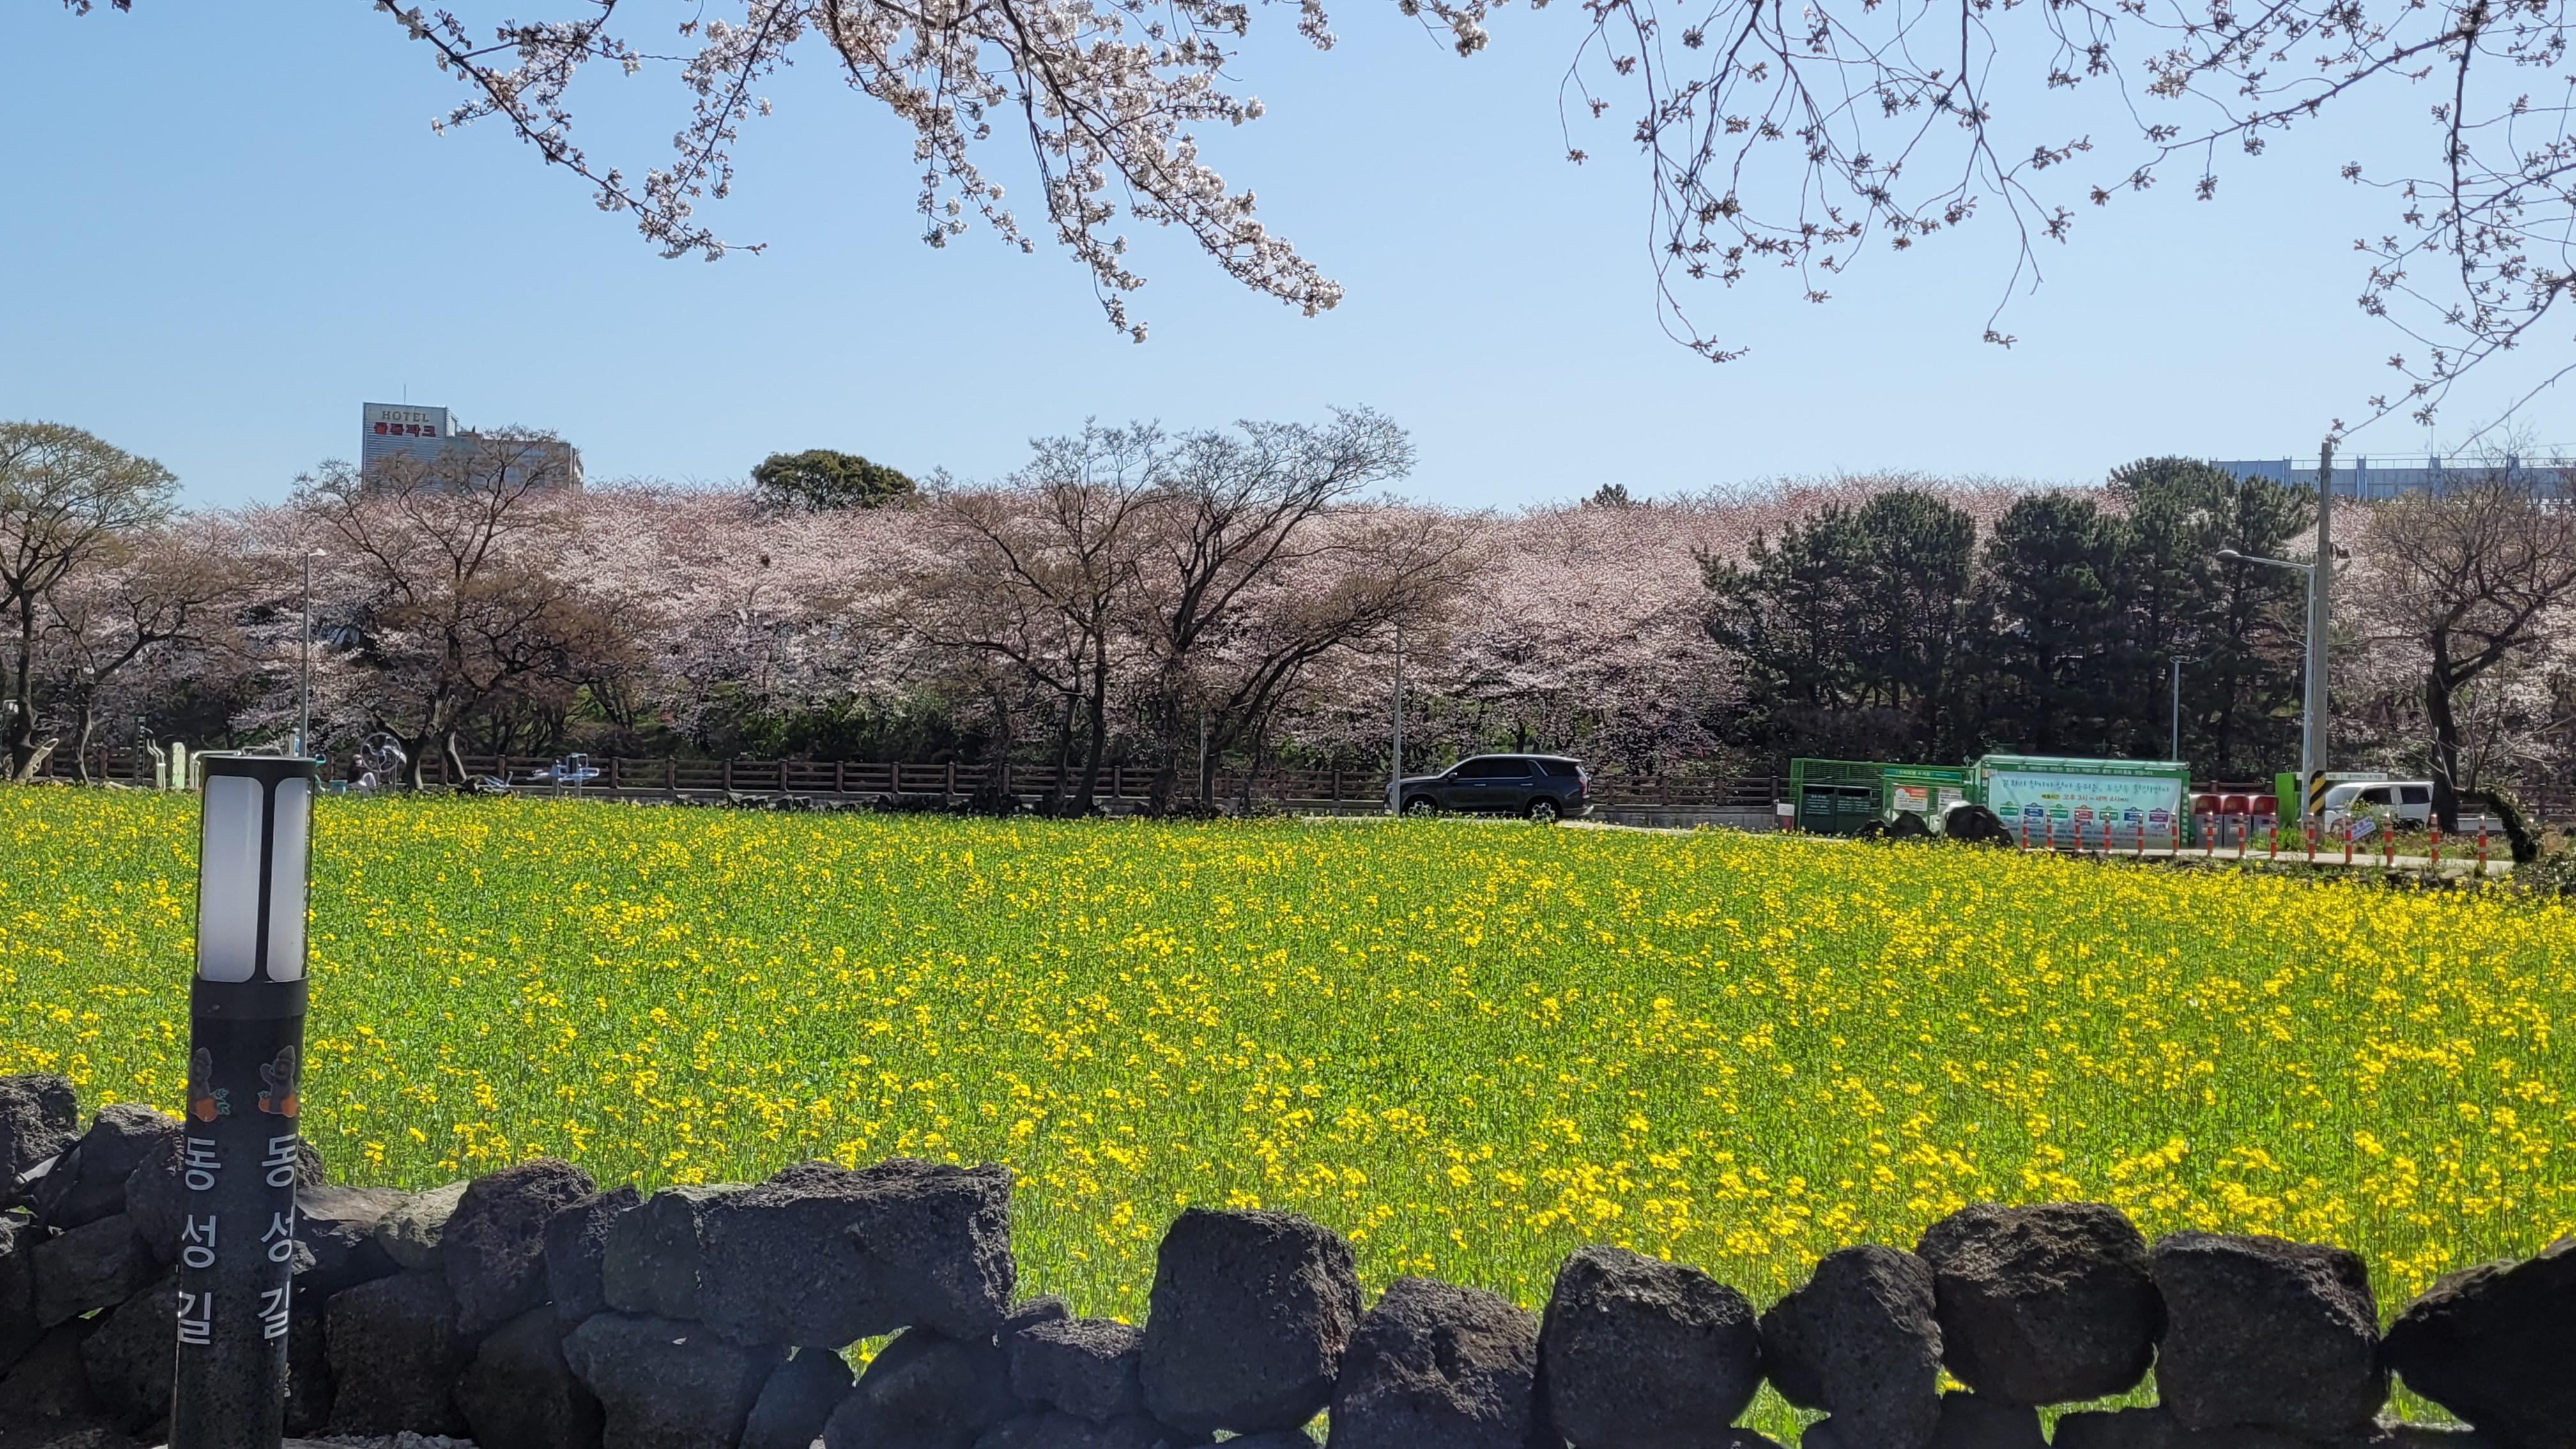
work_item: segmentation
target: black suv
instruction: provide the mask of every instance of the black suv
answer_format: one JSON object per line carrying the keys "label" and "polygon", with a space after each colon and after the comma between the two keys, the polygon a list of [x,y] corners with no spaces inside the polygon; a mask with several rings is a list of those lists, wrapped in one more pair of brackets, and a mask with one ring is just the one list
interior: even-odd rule
{"label": "black suv", "polygon": [[1508,813],[1547,823],[1561,817],[1581,817],[1589,812],[1588,773],[1579,762],[1568,757],[1512,754],[1470,756],[1442,774],[1404,778],[1399,796],[1404,814],[1420,816],[1445,811],[1472,813]]}

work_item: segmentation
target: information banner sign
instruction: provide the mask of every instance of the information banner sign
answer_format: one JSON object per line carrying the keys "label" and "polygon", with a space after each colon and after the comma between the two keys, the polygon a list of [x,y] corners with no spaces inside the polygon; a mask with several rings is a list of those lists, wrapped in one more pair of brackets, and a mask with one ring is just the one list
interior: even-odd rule
{"label": "information banner sign", "polygon": [[2141,825],[2150,836],[2175,828],[2182,807],[2183,783],[2172,776],[2075,773],[2032,769],[1994,769],[1985,776],[1985,802],[2008,826],[2041,829],[2051,822],[2064,826],[2099,828],[2109,826],[2124,831]]}

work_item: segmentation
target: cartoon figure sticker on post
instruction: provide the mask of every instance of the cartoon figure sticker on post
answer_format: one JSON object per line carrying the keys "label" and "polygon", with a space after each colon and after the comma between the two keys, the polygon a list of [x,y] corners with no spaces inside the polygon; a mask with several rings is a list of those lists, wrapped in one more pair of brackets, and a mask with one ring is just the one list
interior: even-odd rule
{"label": "cartoon figure sticker on post", "polygon": [[300,1068],[297,1047],[290,1045],[281,1048],[274,1060],[259,1067],[259,1074],[264,1086],[258,1098],[261,1112],[292,1119],[298,1115],[298,1081]]}
{"label": "cartoon figure sticker on post", "polygon": [[205,1048],[198,1048],[190,1055],[187,1087],[188,1115],[196,1121],[210,1123],[220,1116],[229,1116],[232,1110],[227,1089],[213,1086],[211,1052]]}

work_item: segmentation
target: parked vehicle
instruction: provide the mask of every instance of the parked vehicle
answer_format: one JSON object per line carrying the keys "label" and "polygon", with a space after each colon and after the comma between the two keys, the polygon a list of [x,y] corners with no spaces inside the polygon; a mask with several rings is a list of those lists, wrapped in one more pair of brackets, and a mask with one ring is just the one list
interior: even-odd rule
{"label": "parked vehicle", "polygon": [[[2318,808],[2324,828],[2339,833],[2348,820],[2357,839],[2380,827],[2377,822],[2387,819],[2399,830],[2425,830],[2431,823],[2432,782],[2428,781],[2386,781],[2378,782],[2347,782],[2330,785]],[[2483,823],[2488,829],[2500,830],[2502,825],[2474,807],[2464,807],[2458,814],[2459,832],[2474,833]]]}
{"label": "parked vehicle", "polygon": [[1404,778],[1398,795],[1405,815],[1426,816],[1443,812],[1512,814],[1544,823],[1561,818],[1579,818],[1589,813],[1588,772],[1580,762],[1564,756],[1511,754],[1472,756],[1440,774]]}

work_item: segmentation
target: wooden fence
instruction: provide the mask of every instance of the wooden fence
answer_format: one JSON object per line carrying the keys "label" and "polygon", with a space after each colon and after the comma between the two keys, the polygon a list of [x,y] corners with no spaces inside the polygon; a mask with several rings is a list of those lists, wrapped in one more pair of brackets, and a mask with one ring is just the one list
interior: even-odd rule
{"label": "wooden fence", "polygon": [[[961,801],[984,795],[996,769],[1002,776],[991,792],[1034,802],[1053,794],[1058,772],[1046,765],[787,760],[589,757],[597,775],[582,786],[558,786],[546,778],[554,758],[466,756],[467,774],[508,779],[520,791],[603,797],[797,796],[839,800]],[[1738,823],[1768,825],[1784,796],[1786,778],[1764,775],[1723,778],[1701,775],[1603,772],[1589,780],[1596,816],[1633,823],[1725,819]],[[1330,813],[1367,813],[1384,808],[1386,777],[1374,769],[1266,769],[1253,780],[1252,798],[1265,806]],[[1122,763],[1102,765],[1094,796],[1114,810],[1143,802],[1154,776],[1151,768]],[[142,750],[97,746],[89,752],[89,779],[148,785],[153,763]],[[2523,798],[2535,824],[2565,819],[2571,804],[2566,788],[2553,780]],[[2194,793],[2253,794],[2268,792],[2268,782],[2195,784]],[[1220,772],[1214,795],[1224,803],[1244,798],[1241,771]],[[72,780],[79,774],[69,754],[56,752],[43,772],[49,778]],[[424,769],[429,783],[458,784],[444,758],[432,758]]]}
{"label": "wooden fence", "polygon": [[[589,757],[597,774],[578,786],[553,782],[554,758],[465,756],[466,774],[506,779],[519,791],[600,797],[700,797],[749,796],[960,801],[996,793],[1036,802],[1055,793],[1058,771],[1047,765],[788,760]],[[1594,774],[1590,790],[1595,807],[1622,812],[1770,815],[1785,781],[1766,776],[1723,779],[1689,774]],[[1265,805],[1350,813],[1383,809],[1386,781],[1382,772],[1358,769],[1268,769],[1252,780],[1251,798]],[[1144,801],[1155,773],[1150,768],[1117,762],[1101,766],[1094,797],[1113,806],[1132,806]],[[98,747],[89,752],[90,779],[148,785],[153,767],[148,754],[128,748]],[[1225,771],[1214,781],[1217,800],[1231,802],[1245,796],[1242,771]],[[434,757],[424,765],[424,778],[434,786],[459,784],[444,758]],[[44,772],[53,779],[78,778],[72,758],[58,751]],[[1079,768],[1067,772],[1065,795],[1072,795]],[[1194,783],[1185,777],[1180,788],[1186,797]]]}

